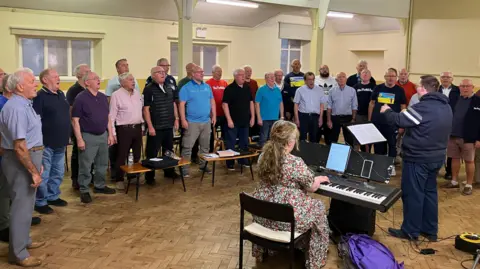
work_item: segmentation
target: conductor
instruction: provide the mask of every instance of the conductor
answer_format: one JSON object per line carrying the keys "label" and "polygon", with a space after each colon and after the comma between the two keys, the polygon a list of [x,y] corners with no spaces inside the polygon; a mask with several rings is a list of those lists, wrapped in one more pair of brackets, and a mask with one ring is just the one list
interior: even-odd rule
{"label": "conductor", "polygon": [[436,241],[438,230],[438,199],[436,178],[439,170],[444,163],[447,145],[452,126],[452,113],[449,103],[449,99],[439,92],[439,81],[433,75],[422,76],[417,88],[420,102],[399,113],[393,112],[388,105],[381,106],[381,111],[384,115],[388,123],[393,124],[400,128],[405,128],[406,132],[402,147],[403,152],[402,179],[401,187],[402,191],[403,213],[403,223],[400,229],[389,228],[388,231],[392,236],[403,239],[417,240],[420,234],[430,241]]}

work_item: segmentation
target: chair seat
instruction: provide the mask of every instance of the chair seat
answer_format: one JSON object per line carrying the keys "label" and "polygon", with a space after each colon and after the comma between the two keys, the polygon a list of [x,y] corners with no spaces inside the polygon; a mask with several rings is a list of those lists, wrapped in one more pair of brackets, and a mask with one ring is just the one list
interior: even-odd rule
{"label": "chair seat", "polygon": [[[249,225],[244,227],[244,230],[253,235],[266,239],[277,242],[284,243],[290,243],[290,240],[291,236],[290,232],[284,231],[276,231],[265,227],[257,223],[253,223]],[[302,235],[302,233],[299,233],[295,232],[294,237],[295,239]]]}

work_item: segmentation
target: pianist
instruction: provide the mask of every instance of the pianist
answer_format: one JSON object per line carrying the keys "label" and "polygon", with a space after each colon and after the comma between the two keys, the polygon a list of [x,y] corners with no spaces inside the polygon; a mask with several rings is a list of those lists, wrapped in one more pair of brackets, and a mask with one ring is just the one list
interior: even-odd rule
{"label": "pianist", "polygon": [[406,133],[403,140],[402,151],[403,149],[402,180],[401,184],[403,208],[403,223],[400,229],[389,228],[390,235],[399,238],[413,240],[417,240],[420,234],[430,241],[436,241],[438,230],[438,214],[437,175],[444,162],[448,140],[452,126],[452,112],[447,97],[437,91],[439,87],[439,81],[434,77],[429,75],[421,77],[417,90],[420,102],[399,113],[394,112],[385,104],[381,109],[388,123],[394,124],[399,128],[406,128]]}
{"label": "pianist", "polygon": [[[264,145],[262,154],[259,160],[259,176],[261,180],[253,195],[258,199],[279,203],[290,203],[294,208],[296,223],[296,232],[304,233],[311,228],[311,237],[302,248],[306,250],[306,269],[317,269],[323,267],[326,263],[329,240],[329,228],[326,217],[324,204],[319,200],[313,199],[307,195],[307,191],[315,192],[323,182],[328,182],[328,178],[323,176],[315,177],[313,172],[308,168],[301,158],[289,154],[295,146],[299,138],[299,133],[295,124],[291,122],[280,120],[273,124],[269,141]],[[274,222],[254,217],[254,221],[273,230],[290,231],[289,223]],[[264,249],[253,244],[252,254],[258,261],[262,261]]]}

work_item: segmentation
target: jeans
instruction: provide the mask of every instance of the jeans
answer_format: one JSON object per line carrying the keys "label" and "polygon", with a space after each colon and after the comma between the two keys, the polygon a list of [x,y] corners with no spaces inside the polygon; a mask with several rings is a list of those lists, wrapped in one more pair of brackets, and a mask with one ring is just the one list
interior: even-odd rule
{"label": "jeans", "polygon": [[263,146],[269,138],[271,129],[273,125],[276,121],[274,120],[264,120],[260,130],[259,146]]}
{"label": "jeans", "polygon": [[401,228],[404,233],[416,238],[422,233],[430,235],[437,235],[438,231],[438,202],[437,183],[436,179],[438,173],[444,162],[428,163],[416,163],[404,161],[402,171],[402,180],[401,184],[404,220]]}
{"label": "jeans", "polygon": [[[237,137],[239,140],[239,150],[242,151],[248,151],[248,149],[249,127],[239,127],[229,128],[228,126],[224,127],[227,129],[226,134],[226,149],[236,150],[235,149],[236,141]],[[227,167],[232,168],[234,165],[234,160],[228,160],[230,161],[226,161]],[[239,164],[243,165],[247,165],[248,163],[246,159],[238,159]]]}
{"label": "jeans", "polygon": [[65,147],[55,148],[45,147],[43,154],[42,163],[44,170],[41,176],[42,177],[42,181],[39,187],[37,188],[35,206],[44,206],[48,204],[47,201],[53,201],[58,200],[61,192],[60,189],[61,182],[62,183],[65,170],[64,162],[65,160]]}
{"label": "jeans", "polygon": [[396,145],[396,135],[397,131],[393,126],[386,124],[375,124],[375,125],[381,134],[386,138],[387,142],[376,143],[374,144],[374,148],[375,154],[380,155],[387,155],[387,148],[388,150],[388,156],[391,157],[395,158],[397,154]]}

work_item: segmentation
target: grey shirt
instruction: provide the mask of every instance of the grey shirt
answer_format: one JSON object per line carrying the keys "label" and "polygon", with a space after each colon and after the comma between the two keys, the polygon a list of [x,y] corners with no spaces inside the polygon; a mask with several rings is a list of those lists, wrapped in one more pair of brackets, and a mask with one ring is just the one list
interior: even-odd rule
{"label": "grey shirt", "polygon": [[14,149],[14,141],[17,140],[25,139],[27,144],[28,149],[43,145],[42,125],[40,116],[35,111],[32,104],[32,101],[16,94],[14,94],[5,105],[0,113],[0,130],[2,139],[1,140],[1,147],[5,149],[12,150]]}
{"label": "grey shirt", "polygon": [[316,84],[311,90],[306,84],[297,89],[293,102],[299,106],[298,110],[301,113],[313,113],[320,114],[320,105],[322,102],[325,106],[326,100],[326,96],[325,98],[324,91]]}
{"label": "grey shirt", "polygon": [[472,99],[471,97],[469,98],[459,97],[459,98],[455,106],[455,111],[453,116],[452,131],[451,135],[456,137],[463,138],[464,126],[464,121]]}
{"label": "grey shirt", "polygon": [[415,94],[412,96],[408,105],[408,107],[410,107],[420,102],[419,97],[417,92],[416,94]]}
{"label": "grey shirt", "polygon": [[330,114],[334,116],[339,115],[352,115],[352,110],[358,110],[358,103],[356,91],[355,89],[347,85],[343,88],[340,88],[338,85],[333,87],[330,91],[328,98],[328,109],[332,109],[332,114]]}

